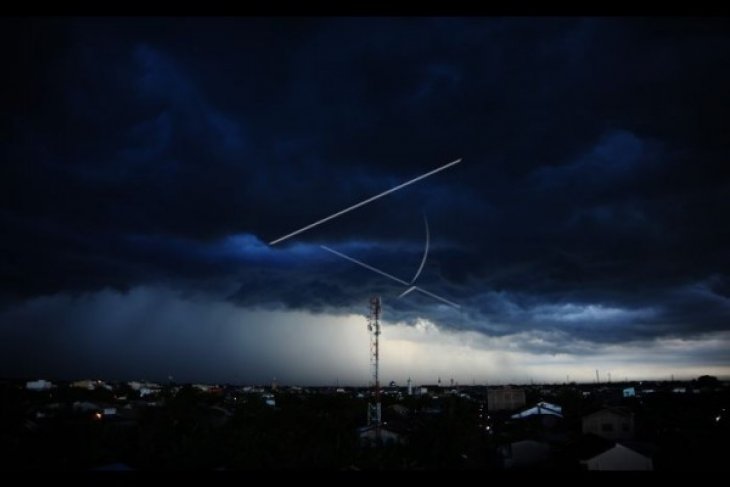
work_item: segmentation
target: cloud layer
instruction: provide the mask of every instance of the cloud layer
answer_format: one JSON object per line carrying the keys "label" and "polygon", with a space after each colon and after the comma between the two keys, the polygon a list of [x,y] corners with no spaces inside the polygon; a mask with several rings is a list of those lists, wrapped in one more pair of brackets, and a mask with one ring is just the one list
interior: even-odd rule
{"label": "cloud layer", "polygon": [[[586,344],[609,347],[641,341],[702,339],[727,332],[730,313],[730,250],[726,122],[730,43],[727,20],[633,19],[76,19],[3,21],[4,52],[12,68],[2,82],[3,122],[0,219],[4,230],[0,250],[0,309],[11,310],[45,296],[79,296],[160,286],[244,309],[346,316],[363,311],[368,295],[382,294],[391,321],[412,324],[423,318],[444,329],[475,332],[491,338],[547,335],[535,351],[583,355]],[[398,286],[320,250],[323,243],[407,280],[417,269],[423,249],[422,213],[428,214],[433,246],[418,284],[462,305],[459,312],[415,292],[398,301]],[[264,243],[458,157],[464,163],[272,248]],[[44,329],[49,341],[60,340],[62,308],[35,319],[58,324]],[[15,322],[3,314],[4,343],[13,344]],[[104,313],[116,314],[115,300]]]}

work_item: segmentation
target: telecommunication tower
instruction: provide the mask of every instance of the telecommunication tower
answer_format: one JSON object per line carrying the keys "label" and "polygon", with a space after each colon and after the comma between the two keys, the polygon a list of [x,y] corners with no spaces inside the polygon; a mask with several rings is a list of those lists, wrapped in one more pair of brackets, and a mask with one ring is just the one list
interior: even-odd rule
{"label": "telecommunication tower", "polygon": [[371,397],[371,401],[368,405],[368,425],[376,427],[376,433],[379,437],[381,421],[381,406],[379,376],[379,343],[380,327],[381,305],[380,297],[371,297],[370,302],[370,311],[368,319],[368,330],[370,334],[370,357],[373,381],[372,382],[373,391]]}

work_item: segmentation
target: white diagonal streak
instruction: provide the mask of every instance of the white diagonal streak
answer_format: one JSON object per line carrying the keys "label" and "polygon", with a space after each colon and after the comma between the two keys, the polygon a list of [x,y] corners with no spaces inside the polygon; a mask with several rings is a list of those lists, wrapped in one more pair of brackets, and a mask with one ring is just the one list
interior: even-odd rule
{"label": "white diagonal streak", "polygon": [[405,296],[416,289],[416,286],[411,286],[411,287],[407,289],[398,296],[398,298],[401,298]]}
{"label": "white diagonal streak", "polygon": [[415,290],[436,299],[441,301],[449,305],[458,309],[460,309],[460,305],[457,304],[444,298],[425,290],[425,289],[419,287],[415,287]]}
{"label": "white diagonal streak", "polygon": [[[358,265],[390,279],[403,285],[410,286],[410,284],[403,280],[358,260],[320,244],[321,248],[333,254]],[[437,295],[416,286],[411,286],[402,296],[413,290],[417,291],[443,302],[458,309],[461,309],[459,305]]]}
{"label": "white diagonal streak", "polygon": [[460,158],[433,170],[392,188],[358,203],[331,215],[270,242],[269,245],[274,245],[315,227],[319,225],[349,212],[405,187],[446,169],[461,162]]}
{"label": "white diagonal streak", "polygon": [[347,260],[379,274],[383,276],[393,280],[403,285],[407,286],[410,284],[392,275],[378,269],[358,260],[341,253],[323,245],[319,246],[325,250],[331,253]]}

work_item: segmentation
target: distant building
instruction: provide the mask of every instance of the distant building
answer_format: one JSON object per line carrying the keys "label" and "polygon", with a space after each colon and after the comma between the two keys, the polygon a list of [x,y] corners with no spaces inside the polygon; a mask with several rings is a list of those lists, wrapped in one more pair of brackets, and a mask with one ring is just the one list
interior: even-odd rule
{"label": "distant building", "polygon": [[112,390],[112,387],[108,385],[104,382],[100,380],[93,380],[88,379],[84,380],[81,380],[70,383],[70,387],[77,388],[81,388],[89,390],[94,390],[100,388],[104,388],[108,390]]}
{"label": "distant building", "polygon": [[89,412],[101,411],[101,407],[97,404],[92,402],[86,401],[77,401],[72,404],[72,408],[74,411]]}
{"label": "distant building", "polygon": [[26,384],[26,390],[40,391],[52,389],[53,385],[50,381],[40,379],[35,381],[28,381]]}
{"label": "distant building", "polygon": [[421,409],[422,414],[435,415],[439,415],[443,413],[443,410],[441,406],[437,404]]}
{"label": "distant building", "polygon": [[[375,446],[377,443],[378,434],[376,426],[367,426],[359,429],[360,442],[365,446]],[[384,444],[389,444],[402,443],[403,439],[400,435],[381,426],[379,431],[380,437],[380,441]]]}
{"label": "distant building", "polygon": [[387,409],[391,410],[400,416],[407,416],[409,413],[409,409],[406,407],[400,404],[394,404],[396,405],[392,405]]}
{"label": "distant building", "polygon": [[621,444],[616,443],[613,447],[593,457],[581,462],[588,470],[609,471],[649,471],[653,470],[653,464],[652,459]]}
{"label": "distant building", "polygon": [[605,406],[612,407],[618,407],[622,403],[623,395],[623,391],[621,388],[608,386],[604,386],[593,390],[592,397]]}
{"label": "distant building", "polygon": [[549,415],[556,416],[562,418],[562,410],[561,406],[556,405],[545,402],[539,402],[533,407],[516,414],[512,415],[512,419],[523,418],[536,415]]}
{"label": "distant building", "polygon": [[151,396],[156,394],[160,391],[158,389],[154,389],[146,387],[141,387],[139,390],[140,397],[141,397]]}
{"label": "distant building", "polygon": [[487,403],[489,411],[513,410],[524,407],[526,403],[525,393],[524,389],[516,389],[514,388],[507,387],[499,389],[489,389],[487,395]]}
{"label": "distant building", "polygon": [[157,394],[161,389],[160,385],[155,383],[145,382],[132,381],[127,383],[133,390],[138,391],[141,397]]}
{"label": "distant building", "polygon": [[536,467],[544,463],[549,459],[550,453],[550,448],[548,444],[542,442],[531,440],[524,440],[511,443],[500,448],[503,459],[505,468]]}
{"label": "distant building", "polygon": [[123,463],[111,463],[113,464],[108,464],[97,467],[92,469],[94,471],[134,471],[135,469]]}
{"label": "distant building", "polygon": [[70,384],[70,387],[77,388],[81,388],[89,390],[94,390],[96,387],[96,381],[90,380],[86,379],[88,380],[84,380],[76,381]]}
{"label": "distant building", "polygon": [[563,420],[562,408],[557,405],[544,402],[539,402],[533,407],[512,415],[511,418],[521,420],[521,422],[531,425],[530,427],[534,427],[540,425],[544,428],[551,429],[557,426]]}
{"label": "distant building", "polygon": [[622,440],[634,438],[634,417],[632,412],[625,408],[606,408],[583,417],[582,422],[582,432],[585,434],[591,433],[610,440]]}
{"label": "distant building", "polygon": [[219,406],[212,406],[205,411],[202,415],[203,422],[209,426],[214,427],[220,427],[224,425],[229,421],[232,416],[232,414],[229,410]]}

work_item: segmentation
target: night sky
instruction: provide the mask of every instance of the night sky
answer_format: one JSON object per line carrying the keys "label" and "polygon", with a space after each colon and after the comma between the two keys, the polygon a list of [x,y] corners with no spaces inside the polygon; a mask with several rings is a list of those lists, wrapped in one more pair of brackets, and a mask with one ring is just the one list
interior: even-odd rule
{"label": "night sky", "polygon": [[[463,383],[592,380],[596,369],[617,379],[730,376],[730,130],[730,22],[726,19],[437,18],[217,19],[210,18],[0,20],[3,53],[0,188],[0,377],[139,379],[218,382],[367,383],[369,371],[366,320],[370,295],[383,297],[383,380],[429,382],[453,378]],[[430,228],[430,253],[417,284],[462,306],[458,310],[417,292],[398,299],[404,287],[321,250],[323,244],[408,281],[416,272],[425,249],[424,213]],[[462,163],[272,247],[267,242],[458,158]]]}

